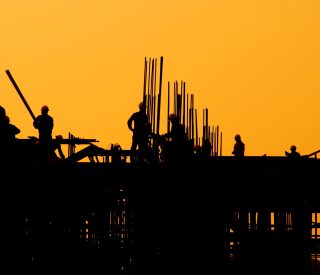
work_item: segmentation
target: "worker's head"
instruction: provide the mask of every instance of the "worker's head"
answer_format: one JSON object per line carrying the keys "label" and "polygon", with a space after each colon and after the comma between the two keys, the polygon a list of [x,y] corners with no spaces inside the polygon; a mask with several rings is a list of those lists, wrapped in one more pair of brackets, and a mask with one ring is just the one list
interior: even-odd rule
{"label": "worker's head", "polygon": [[238,134],[235,135],[235,140],[237,141],[241,141],[241,136]]}
{"label": "worker's head", "polygon": [[41,112],[44,113],[48,113],[49,109],[47,105],[43,105],[41,109]]}
{"label": "worker's head", "polygon": [[142,110],[144,107],[144,103],[142,102],[140,102],[139,105],[138,105],[140,110]]}
{"label": "worker's head", "polygon": [[172,113],[169,115],[169,120],[170,122],[174,122],[178,121],[178,118],[176,114]]}
{"label": "worker's head", "polygon": [[56,139],[58,140],[62,140],[63,138],[63,136],[61,135],[56,135]]}
{"label": "worker's head", "polygon": [[294,145],[293,144],[290,148],[291,151],[296,151],[296,146]]}

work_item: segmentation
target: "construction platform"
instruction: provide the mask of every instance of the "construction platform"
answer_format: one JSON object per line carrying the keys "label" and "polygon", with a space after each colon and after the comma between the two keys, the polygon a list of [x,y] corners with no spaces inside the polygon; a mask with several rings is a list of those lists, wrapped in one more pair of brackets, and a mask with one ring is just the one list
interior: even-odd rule
{"label": "construction platform", "polygon": [[239,159],[232,157],[212,157],[204,159],[195,159],[182,165],[178,163],[136,164],[125,162],[72,162],[68,161],[46,162],[1,162],[2,187],[1,198],[2,244],[4,265],[12,270],[19,269],[46,274],[54,274],[63,270],[75,273],[88,272],[92,274],[156,274],[193,272],[197,274],[209,274],[217,271],[221,274],[319,274],[319,215],[320,211],[319,188],[320,162],[315,158],[302,158],[294,160],[284,157],[268,157],[264,156]]}

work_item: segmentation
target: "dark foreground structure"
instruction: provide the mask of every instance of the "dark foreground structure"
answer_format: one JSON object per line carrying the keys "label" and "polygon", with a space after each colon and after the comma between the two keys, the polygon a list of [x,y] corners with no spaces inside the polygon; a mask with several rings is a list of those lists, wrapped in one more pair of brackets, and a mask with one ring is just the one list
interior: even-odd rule
{"label": "dark foreground structure", "polygon": [[43,162],[12,162],[2,161],[1,168],[1,269],[46,274],[58,274],[65,271],[71,274],[183,274],[187,273],[200,274],[298,274],[318,274],[319,209],[320,203],[318,196],[319,190],[320,162],[315,158],[304,158],[293,160],[282,157],[246,157],[242,159],[230,157],[212,157],[202,160],[193,160],[183,165],[158,163],[154,165],[137,165],[124,162],[119,163]]}
{"label": "dark foreground structure", "polygon": [[[56,153],[40,150],[37,138],[16,140],[0,145],[1,193],[0,207],[1,265],[1,274],[90,274],[129,275],[196,274],[251,275],[255,274],[309,275],[320,274],[319,269],[320,202],[319,195],[320,162],[314,157],[319,151],[297,159],[286,157],[222,157],[222,133],[218,125],[210,127],[207,108],[202,111],[202,138],[198,132],[197,110],[194,104],[194,94],[187,93],[185,82],[168,84],[167,110],[168,120],[173,113],[184,128],[187,139],[183,144],[183,150],[175,150],[178,146],[170,146],[160,133],[163,57],[160,57],[159,79],[157,75],[157,59],[145,59],[144,66],[143,104],[146,108],[150,138],[147,151],[143,152],[143,158],[132,157],[133,163],[125,161],[133,156],[116,145],[109,151],[94,145],[95,139],[79,139],[70,134],[68,139],[61,138],[54,140],[54,151],[59,150],[62,144],[68,145],[68,156],[62,161]],[[10,72],[6,70],[7,75],[34,121],[36,118]],[[84,149],[75,151],[77,145],[87,145]],[[87,157],[91,162],[82,162]],[[166,129],[170,133],[170,123]],[[159,88],[155,84],[158,78]]]}

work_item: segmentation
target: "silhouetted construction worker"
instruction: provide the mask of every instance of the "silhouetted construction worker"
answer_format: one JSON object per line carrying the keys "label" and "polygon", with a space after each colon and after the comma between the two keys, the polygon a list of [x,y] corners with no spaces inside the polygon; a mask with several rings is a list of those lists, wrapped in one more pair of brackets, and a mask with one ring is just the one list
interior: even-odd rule
{"label": "silhouetted construction worker", "polygon": [[245,145],[242,140],[240,135],[238,134],[236,134],[234,138],[236,142],[234,145],[232,154],[237,157],[244,157],[245,151]]}
{"label": "silhouetted construction worker", "polygon": [[139,105],[139,111],[132,114],[128,120],[127,123],[128,127],[133,133],[132,137],[131,152],[130,160],[131,162],[135,161],[135,157],[138,147],[138,156],[137,156],[139,161],[143,161],[144,156],[145,157],[148,150],[148,139],[150,131],[150,125],[148,122],[148,117],[145,111],[145,107],[143,102],[142,101]]}
{"label": "silhouetted construction worker", "polygon": [[6,111],[4,107],[0,106],[0,119],[5,117],[6,115]]}
{"label": "silhouetted construction worker", "polygon": [[206,158],[210,157],[211,153],[211,149],[212,147],[211,143],[209,139],[204,139],[202,147],[202,154],[204,158]]}
{"label": "silhouetted construction worker", "polygon": [[168,139],[167,154],[170,160],[177,160],[179,161],[184,160],[187,155],[188,151],[188,141],[184,126],[179,122],[179,117],[175,114],[173,113],[169,115],[169,120],[171,123],[171,129],[168,133],[163,135],[164,137]]}
{"label": "silhouetted construction worker", "polygon": [[17,145],[16,142],[16,135],[20,133],[20,129],[14,125],[10,123],[10,119],[9,118],[6,114],[4,107],[0,108],[0,144],[1,158],[4,157],[2,158],[14,157],[16,152],[18,152],[18,147],[12,145]]}
{"label": "silhouetted construction worker", "polygon": [[20,129],[14,125],[10,123],[10,119],[9,116],[6,115],[6,112],[4,108],[0,106],[0,142],[5,145],[6,145],[13,142],[16,138],[16,135],[20,133]]}
{"label": "silhouetted construction worker", "polygon": [[7,133],[6,127],[7,121],[6,111],[4,107],[0,106],[0,143],[4,143],[6,139]]}
{"label": "silhouetted construction worker", "polygon": [[296,151],[296,149],[297,149],[295,145],[292,145],[290,148],[290,152],[285,151],[285,155],[289,157],[299,157],[301,156],[299,152]]}
{"label": "silhouetted construction worker", "polygon": [[20,133],[21,132],[19,128],[10,122],[10,120],[9,116],[6,116],[5,129],[6,127],[6,137],[5,137],[9,143],[15,141],[16,137],[16,135]]}
{"label": "silhouetted construction worker", "polygon": [[49,109],[47,105],[43,105],[41,109],[41,114],[37,116],[33,123],[34,127],[38,129],[39,137],[39,143],[41,151],[44,155],[45,158],[49,157],[53,149],[52,146],[52,132],[54,124],[54,121],[52,117],[48,114],[49,110]]}

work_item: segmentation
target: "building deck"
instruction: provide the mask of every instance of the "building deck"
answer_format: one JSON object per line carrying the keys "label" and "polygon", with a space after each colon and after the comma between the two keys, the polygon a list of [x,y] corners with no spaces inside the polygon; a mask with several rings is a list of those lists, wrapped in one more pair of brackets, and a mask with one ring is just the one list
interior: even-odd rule
{"label": "building deck", "polygon": [[43,163],[36,162],[26,163],[2,162],[2,212],[3,247],[6,251],[6,263],[16,268],[23,266],[31,271],[57,272],[64,266],[70,271],[77,272],[87,270],[96,275],[101,269],[110,274],[162,274],[169,271],[181,273],[192,270],[198,274],[205,274],[219,270],[224,274],[265,274],[278,271],[284,274],[318,274],[317,263],[319,252],[319,222],[320,214],[319,186],[320,162],[314,158],[304,158],[293,160],[282,157],[247,157],[240,159],[229,157],[214,157],[206,159],[198,159],[183,165],[158,163],[154,165],[104,162],[98,163],[65,162]]}

